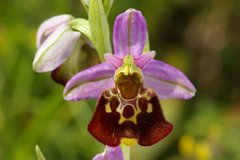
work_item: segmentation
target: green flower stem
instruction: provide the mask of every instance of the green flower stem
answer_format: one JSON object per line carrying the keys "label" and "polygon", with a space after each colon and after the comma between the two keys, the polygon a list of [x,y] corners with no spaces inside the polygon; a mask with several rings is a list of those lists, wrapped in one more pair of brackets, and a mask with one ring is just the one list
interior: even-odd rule
{"label": "green flower stem", "polygon": [[124,160],[130,160],[130,147],[123,144],[121,144],[121,148],[123,153]]}
{"label": "green flower stem", "polygon": [[90,30],[93,40],[95,46],[101,60],[102,61],[104,61],[104,54],[107,53],[112,53],[111,45],[110,40],[110,36],[109,27],[106,15],[105,14],[103,5],[102,0],[90,0],[89,7],[89,24]]}
{"label": "green flower stem", "polygon": [[91,34],[89,25],[89,21],[83,18],[77,18],[73,20],[69,23],[70,25],[73,30],[76,30],[82,33],[89,38],[92,43],[93,41],[93,39]]}

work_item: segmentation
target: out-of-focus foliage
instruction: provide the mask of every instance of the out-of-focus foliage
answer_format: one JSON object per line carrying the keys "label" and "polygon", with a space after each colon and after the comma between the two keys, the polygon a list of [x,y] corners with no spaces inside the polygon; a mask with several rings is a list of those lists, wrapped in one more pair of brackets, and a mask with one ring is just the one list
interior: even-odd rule
{"label": "out-of-focus foliage", "polygon": [[[110,31],[116,15],[131,7],[142,10],[148,25],[151,49],[157,51],[157,58],[162,60],[182,70],[192,81],[196,85],[197,93],[193,99],[187,101],[179,100],[164,100],[162,104],[166,119],[174,124],[174,129],[170,136],[152,147],[133,147],[131,155],[133,160],[157,160],[161,159],[174,160],[184,159],[213,160],[240,159],[239,135],[240,131],[240,45],[240,0],[225,0],[221,1],[213,0],[206,1],[194,0],[171,0],[167,1],[159,0],[115,0],[109,15]],[[52,82],[49,74],[37,74],[32,71],[32,61],[36,50],[35,45],[36,31],[42,21],[52,16],[64,13],[68,13],[78,17],[87,17],[79,0],[28,0],[24,1],[16,0],[2,0],[0,4],[0,159],[7,160],[28,160],[37,159],[35,152],[35,144],[39,145],[47,160],[89,160],[97,153],[102,152],[103,146],[88,133],[86,129],[95,105],[95,101],[65,102],[62,97],[63,87]]]}

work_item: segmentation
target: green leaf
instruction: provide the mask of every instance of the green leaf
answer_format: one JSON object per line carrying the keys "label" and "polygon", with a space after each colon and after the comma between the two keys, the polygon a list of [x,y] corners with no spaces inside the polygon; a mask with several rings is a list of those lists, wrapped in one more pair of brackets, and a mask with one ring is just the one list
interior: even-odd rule
{"label": "green leaf", "polygon": [[94,44],[98,52],[99,56],[102,62],[104,60],[104,56],[102,56],[106,53],[111,53],[111,49],[110,36],[108,23],[107,18],[105,14],[102,2],[102,0],[90,0],[89,9],[89,19],[90,29]]}
{"label": "green leaf", "polygon": [[37,156],[38,160],[46,160],[40,149],[38,145],[37,146],[36,144],[35,149]]}
{"label": "green leaf", "polygon": [[92,41],[93,41],[93,40],[90,30],[89,21],[85,19],[81,18],[78,18],[73,20],[69,23],[72,29],[75,30],[79,31],[85,35]]}

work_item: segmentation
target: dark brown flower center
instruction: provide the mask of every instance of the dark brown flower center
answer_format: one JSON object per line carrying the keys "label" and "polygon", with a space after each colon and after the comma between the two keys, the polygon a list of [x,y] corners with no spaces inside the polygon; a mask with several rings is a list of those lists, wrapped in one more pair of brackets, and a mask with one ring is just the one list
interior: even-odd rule
{"label": "dark brown flower center", "polygon": [[133,116],[135,112],[134,111],[133,107],[131,105],[128,105],[124,106],[124,107],[122,115],[126,118],[129,118]]}
{"label": "dark brown flower center", "polygon": [[111,97],[110,102],[110,106],[113,111],[115,111],[117,107],[118,107],[120,102],[119,101],[117,97],[116,96],[112,96],[114,97]]}

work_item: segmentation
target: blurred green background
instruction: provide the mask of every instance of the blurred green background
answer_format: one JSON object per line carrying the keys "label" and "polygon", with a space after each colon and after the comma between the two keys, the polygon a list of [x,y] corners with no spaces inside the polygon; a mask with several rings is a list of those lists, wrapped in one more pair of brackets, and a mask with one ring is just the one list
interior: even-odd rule
{"label": "blurred green background", "polygon": [[[182,70],[196,86],[197,90],[196,96],[188,101],[180,100],[161,100],[166,119],[174,125],[174,130],[168,137],[151,147],[133,146],[131,154],[132,160],[236,160],[240,160],[240,117],[240,0],[133,0],[115,0],[114,4],[110,13],[109,20],[111,31],[116,15],[130,8],[140,9],[146,18],[150,37],[151,49],[158,51],[156,58],[166,62]],[[0,0],[0,160],[36,160],[34,147],[38,144],[48,160],[89,160],[97,153],[102,152],[104,146],[94,139],[87,131],[87,125],[90,120],[95,105],[95,101],[68,102],[64,101],[62,95],[63,87],[53,82],[48,74],[39,74],[32,71],[32,62],[36,51],[35,42],[37,29],[43,20],[59,14],[68,13],[78,17],[86,17],[86,13],[78,0]]]}

